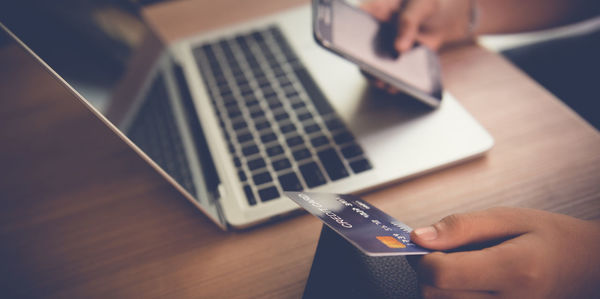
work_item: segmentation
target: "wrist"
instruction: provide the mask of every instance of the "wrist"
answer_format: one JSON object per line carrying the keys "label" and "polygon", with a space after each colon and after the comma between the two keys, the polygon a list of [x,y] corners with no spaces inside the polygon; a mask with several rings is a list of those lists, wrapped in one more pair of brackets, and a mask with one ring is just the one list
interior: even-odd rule
{"label": "wrist", "polygon": [[440,8],[441,20],[437,25],[442,35],[444,45],[448,45],[467,42],[473,39],[479,27],[479,22],[480,18],[478,5],[475,0],[437,0]]}

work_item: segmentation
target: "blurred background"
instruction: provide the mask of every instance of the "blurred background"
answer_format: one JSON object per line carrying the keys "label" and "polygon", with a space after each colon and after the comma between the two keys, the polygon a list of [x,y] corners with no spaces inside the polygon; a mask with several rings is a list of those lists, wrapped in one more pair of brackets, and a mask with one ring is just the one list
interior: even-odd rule
{"label": "blurred background", "polygon": [[580,115],[597,130],[600,130],[600,93],[598,89],[600,81],[600,23],[600,16],[577,23],[547,30],[516,34],[479,37],[479,43],[485,47],[502,54]]}
{"label": "blurred background", "polygon": [[[37,0],[20,0],[0,2],[0,21],[8,27],[70,83],[99,110],[104,111],[108,97],[125,70],[128,59],[139,44],[146,29],[141,20],[141,9],[148,5],[160,5],[168,0],[57,0],[53,1]],[[480,37],[479,43],[491,50],[501,53],[563,101],[598,129],[600,125],[600,97],[596,87],[600,77],[597,73],[600,67],[600,16],[580,23],[544,31],[506,35]]]}

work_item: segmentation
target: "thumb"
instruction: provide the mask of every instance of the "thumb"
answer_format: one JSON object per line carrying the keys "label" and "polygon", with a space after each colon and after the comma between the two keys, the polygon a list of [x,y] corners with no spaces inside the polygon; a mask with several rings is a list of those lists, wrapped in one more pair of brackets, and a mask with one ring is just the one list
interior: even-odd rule
{"label": "thumb", "polygon": [[431,226],[416,229],[411,232],[411,241],[426,248],[437,250],[448,250],[463,246],[517,236],[531,231],[532,215],[531,211],[525,209],[509,208],[495,208],[478,212],[451,215],[444,218]]}

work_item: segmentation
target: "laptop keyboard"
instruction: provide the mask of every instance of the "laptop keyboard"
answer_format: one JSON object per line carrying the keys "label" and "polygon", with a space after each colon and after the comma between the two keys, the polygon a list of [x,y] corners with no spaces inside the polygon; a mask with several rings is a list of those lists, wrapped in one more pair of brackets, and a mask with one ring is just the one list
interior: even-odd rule
{"label": "laptop keyboard", "polygon": [[183,147],[183,143],[175,122],[174,114],[168,101],[168,96],[163,75],[158,75],[154,80],[144,102],[127,132],[127,136],[164,170],[180,184],[191,194],[195,196],[196,192],[188,162]]}
{"label": "laptop keyboard", "polygon": [[282,197],[282,191],[298,191],[307,190],[369,170],[372,166],[353,136],[332,108],[306,69],[301,63],[279,29],[272,26],[265,29],[200,45],[194,49],[194,55],[201,71],[224,136],[228,142],[228,147],[250,205],[255,205]]}

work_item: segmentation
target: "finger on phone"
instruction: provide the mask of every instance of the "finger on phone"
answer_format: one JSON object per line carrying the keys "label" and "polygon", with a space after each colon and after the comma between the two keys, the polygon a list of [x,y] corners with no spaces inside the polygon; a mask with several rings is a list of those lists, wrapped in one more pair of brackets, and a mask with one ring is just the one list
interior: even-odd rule
{"label": "finger on phone", "polygon": [[399,52],[404,53],[410,50],[413,46],[419,33],[420,28],[427,18],[431,16],[435,12],[436,8],[435,1],[426,1],[421,0],[417,1],[411,1],[407,2],[404,8],[399,13],[397,19],[398,33],[394,45]]}

